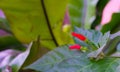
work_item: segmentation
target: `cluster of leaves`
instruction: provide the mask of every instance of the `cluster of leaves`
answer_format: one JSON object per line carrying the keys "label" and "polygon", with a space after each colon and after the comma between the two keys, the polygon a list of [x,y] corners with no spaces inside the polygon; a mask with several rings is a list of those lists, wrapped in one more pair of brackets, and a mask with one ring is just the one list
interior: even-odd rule
{"label": "cluster of leaves", "polygon": [[[20,68],[24,70],[26,69],[30,69],[40,72],[38,71],[47,72],[69,72],[89,72],[119,72],[120,68],[120,59],[118,54],[120,54],[118,48],[119,50],[119,46],[116,45],[120,42],[120,35],[118,35],[119,32],[113,35],[110,35],[110,32],[108,32],[103,35],[101,32],[92,30],[86,30],[79,28],[75,27],[75,32],[82,34],[91,42],[89,43],[88,43],[81,41],[80,40],[75,38],[75,43],[79,44],[84,47],[86,47],[89,49],[85,52],[80,51],[82,50],[70,50],[69,47],[71,45],[67,45],[61,46],[52,51],[49,52],[40,58],[36,58],[39,52],[39,47],[35,47],[39,45],[39,43],[37,42],[33,42],[32,46],[31,44],[27,51],[21,54],[17,57],[9,64],[14,72],[17,72]],[[90,46],[95,46],[96,48],[97,49],[92,49],[94,48]],[[114,39],[114,44],[111,44],[110,46],[111,41],[113,42]],[[29,62],[33,62],[32,64],[27,63]],[[33,58],[31,57],[35,57],[35,59],[31,59]],[[35,60],[38,60],[34,62],[33,61]],[[31,55],[32,53],[32,56]],[[101,56],[102,55],[104,56]],[[28,61],[29,60],[31,61]]]}
{"label": "cluster of leaves", "polygon": [[[3,36],[0,36],[0,51],[2,51],[6,54],[10,55],[14,52],[10,53],[5,53],[9,51],[3,51],[4,50],[11,49],[20,50],[18,51],[23,52],[26,50],[29,43],[34,40],[38,37],[40,36],[39,41],[40,46],[40,50],[35,50],[31,55],[33,55],[35,56],[32,58],[36,58],[32,60],[35,61],[36,59],[44,54],[50,50],[55,48],[57,46],[69,43],[73,43],[73,41],[69,34],[62,31],[62,25],[65,12],[67,3],[68,3],[68,0],[64,0],[62,3],[61,0],[57,1],[55,0],[51,1],[47,0],[27,0],[23,1],[19,0],[20,1],[12,0],[11,1],[5,0],[1,0],[0,3],[0,8],[5,14],[6,18],[0,18],[0,29],[1,29],[7,32],[7,35]],[[1,56],[0,59],[0,70],[3,63],[7,64],[11,63],[12,59],[14,59],[14,57],[13,56],[6,59],[6,57]],[[31,63],[30,59],[29,58],[28,62]],[[33,54],[37,52],[35,51],[38,51],[36,55]],[[29,55],[27,54],[24,56],[26,57]],[[2,52],[0,52],[1,55]],[[63,39],[64,37],[64,41]],[[38,57],[36,57],[37,55]],[[22,58],[21,59],[22,61]],[[23,61],[24,63],[24,60]]]}
{"label": "cluster of leaves", "polygon": [[[120,29],[119,20],[120,14],[118,13],[114,14],[111,21],[109,23],[102,27],[101,31],[87,30],[77,27],[90,28],[91,22],[93,28],[100,23],[102,12],[104,7],[108,1],[109,0],[93,0],[91,1],[87,0],[81,1],[83,0],[51,0],[53,1],[47,0],[9,0],[11,1],[5,0],[1,0],[0,3],[0,7],[4,12],[6,16],[6,20],[5,18],[0,18],[0,29],[4,30],[9,33],[9,35],[0,37],[0,50],[4,50],[10,48],[18,50],[22,52],[16,57],[11,59],[11,57],[6,67],[0,69],[0,71],[19,72],[17,71],[24,72],[29,71],[36,72],[88,72],[119,72],[120,68],[120,55],[119,51],[120,47],[120,32],[118,32]],[[75,42],[75,43],[87,48],[86,52],[75,50],[72,51],[68,49],[70,45],[67,44],[73,44],[73,41],[69,32],[65,33],[62,29],[63,24],[63,20],[66,9],[66,6],[68,6],[68,10],[70,17],[70,21],[72,25],[72,29],[77,33],[83,34],[88,40],[87,42],[82,41],[76,38],[73,38]],[[62,44],[66,44],[68,45],[61,46],[57,48],[55,48],[59,45],[64,45]],[[31,41],[31,43],[29,47],[25,45],[30,43]],[[95,6],[96,8],[96,20],[95,17]],[[49,50],[50,49],[55,49],[52,51],[48,52]],[[110,33],[116,33],[111,35]],[[49,52],[46,54],[44,53]]]}

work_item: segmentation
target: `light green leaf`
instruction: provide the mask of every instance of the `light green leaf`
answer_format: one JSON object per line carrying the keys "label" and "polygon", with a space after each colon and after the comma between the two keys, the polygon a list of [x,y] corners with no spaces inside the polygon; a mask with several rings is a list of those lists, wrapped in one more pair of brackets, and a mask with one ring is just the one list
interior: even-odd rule
{"label": "light green leaf", "polygon": [[95,8],[98,1],[99,0],[69,0],[69,6],[68,4],[69,10],[69,11],[71,23],[73,26],[73,27],[75,26],[82,27],[80,26],[84,27],[83,26],[88,29],[88,27],[89,29],[91,24],[95,18]]}
{"label": "light green leaf", "polygon": [[82,53],[79,51],[70,51],[68,48],[68,46],[64,46],[60,47],[50,52],[43,56],[43,57],[32,64],[29,66],[25,68],[28,69],[33,69],[37,71],[48,72],[117,72],[114,70],[116,70],[119,65],[120,67],[120,58],[110,58],[108,57],[98,61],[96,61],[88,59],[87,54],[88,53]]}
{"label": "light green leaf", "polygon": [[71,38],[68,34],[65,34],[62,30],[62,23],[66,8],[66,6],[68,2],[68,0],[62,0],[62,3],[61,0],[51,0],[53,1],[47,0],[10,0],[12,1],[6,0],[1,0],[0,3],[0,7],[5,13],[10,24],[12,31],[16,37],[18,39],[22,42],[24,43],[28,43],[35,39],[40,35],[41,42],[42,42],[41,44],[48,48],[52,49],[57,46],[60,45],[68,43],[72,43]]}

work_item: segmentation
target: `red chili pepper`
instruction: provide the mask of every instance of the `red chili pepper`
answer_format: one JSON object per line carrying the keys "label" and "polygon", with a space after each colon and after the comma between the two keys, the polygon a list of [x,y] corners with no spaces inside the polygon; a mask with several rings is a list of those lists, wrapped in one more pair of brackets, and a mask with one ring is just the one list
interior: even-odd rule
{"label": "red chili pepper", "polygon": [[78,50],[82,49],[80,48],[82,47],[78,44],[76,44],[71,46],[68,48],[71,50],[75,49]]}
{"label": "red chili pepper", "polygon": [[75,33],[77,32],[72,32],[72,36],[73,36],[83,41],[87,40],[86,39],[86,37],[81,34]]}

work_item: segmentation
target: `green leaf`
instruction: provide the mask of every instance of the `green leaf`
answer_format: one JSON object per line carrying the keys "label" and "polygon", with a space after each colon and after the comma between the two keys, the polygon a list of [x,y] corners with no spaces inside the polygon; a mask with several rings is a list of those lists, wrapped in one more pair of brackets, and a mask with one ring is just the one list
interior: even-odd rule
{"label": "green leaf", "polygon": [[0,51],[6,49],[10,48],[14,49],[19,50],[22,48],[24,48],[24,47],[15,37],[11,36],[2,36],[4,37],[0,37]]}
{"label": "green leaf", "polygon": [[[102,34],[101,32],[92,30],[87,30],[75,27],[75,32],[82,34],[88,38],[88,40],[89,40],[94,43],[95,41],[99,47],[97,50],[91,51],[90,52],[88,51],[83,53],[82,51],[76,50],[69,50],[69,45],[59,47],[56,49],[48,53],[42,57],[32,64],[24,68],[27,69],[32,69],[37,71],[48,72],[69,72],[67,71],[72,72],[114,72],[119,69],[118,68],[120,65],[120,58],[111,58],[107,56],[101,56],[108,50],[106,49],[110,50],[108,49],[111,47],[115,47],[115,46],[117,43],[119,39],[120,38],[114,37],[118,40],[116,41],[117,40],[113,41],[115,40],[111,41],[115,43],[114,46],[111,46],[112,44],[110,45],[109,39],[110,37],[110,32],[108,32],[103,35]],[[75,38],[76,42],[76,43],[81,45],[78,40],[78,39]],[[88,58],[90,57],[91,58],[96,58],[96,60],[92,60]],[[84,43],[82,44],[88,44],[86,45],[84,46],[90,45],[87,43],[82,42]],[[110,46],[110,47],[107,47],[109,46]]]}
{"label": "green leaf", "polygon": [[112,18],[110,22],[106,24],[102,27],[101,31],[104,33],[108,31],[111,31],[109,32],[114,33],[120,30],[120,24],[119,26],[120,20],[119,21],[120,15],[120,13],[114,13],[112,16]]}
{"label": "green leaf", "polygon": [[89,27],[90,29],[90,26],[95,17],[95,8],[98,1],[99,0],[69,0],[69,6],[68,4],[69,10],[69,11],[71,23],[73,26],[74,28],[74,26],[83,27],[83,26],[88,29]]}
{"label": "green leaf", "polygon": [[116,32],[118,33],[113,34],[110,36],[110,40],[108,40],[107,44],[105,43],[103,44],[106,44],[104,48],[103,47],[103,52],[106,56],[110,56],[109,55],[113,57],[120,57],[119,47],[120,49],[119,45],[120,47],[119,43],[120,45],[120,33],[119,35],[120,32]]}
{"label": "green leaf", "polygon": [[105,33],[100,39],[99,42],[99,46],[101,47],[108,42],[108,41],[110,37],[110,32]]}
{"label": "green leaf", "polygon": [[[83,35],[89,40],[90,40],[91,44],[92,43],[97,47],[99,47],[98,43],[99,43],[103,35],[101,32],[93,30],[86,30],[81,28],[76,27],[74,28],[74,32],[75,32],[79,33]],[[76,39],[75,42],[77,43],[79,42],[76,42]]]}
{"label": "green leaf", "polygon": [[76,38],[74,38],[76,44],[81,44],[79,45],[84,46],[90,48],[90,46],[86,43]]}
{"label": "green leaf", "polygon": [[107,44],[105,48],[104,53],[107,55],[109,55],[117,51],[117,47],[116,49],[117,46],[120,42],[120,36],[119,36],[115,37],[115,38],[110,40]]}
{"label": "green leaf", "polygon": [[16,37],[18,39],[22,42],[24,43],[28,43],[35,39],[40,35],[41,42],[42,42],[41,44],[48,48],[52,49],[59,45],[65,44],[67,43],[72,43],[70,35],[65,34],[62,30],[62,23],[66,8],[66,6],[68,2],[68,0],[62,0],[62,3],[61,0],[51,0],[53,1],[47,0],[16,0],[18,1],[14,0],[9,1],[7,0],[3,0],[1,1],[0,2],[0,7],[5,13],[10,24],[12,31]]}
{"label": "green leaf", "polygon": [[103,45],[103,46],[98,49],[94,51],[93,51],[87,55],[87,56],[91,58],[95,58],[96,60],[100,60],[99,59],[102,54],[104,48],[106,44]]}
{"label": "green leaf", "polygon": [[[108,32],[103,35],[100,31],[90,30],[86,30],[81,28],[75,27],[74,32],[76,32],[83,35],[89,40],[90,40],[91,44],[92,43],[98,48],[102,47],[105,43],[106,44],[109,39],[110,35],[110,32]],[[76,44],[77,43],[81,43],[83,46],[83,44],[84,43],[79,40],[75,39]],[[85,47],[85,42],[84,45]]]}
{"label": "green leaf", "polygon": [[107,44],[110,38],[110,32],[105,33],[104,35],[99,31],[91,30],[87,30],[80,28],[75,27],[75,30],[74,31],[85,36],[85,37],[88,39],[84,41],[84,42],[80,40],[75,38],[76,39],[74,39],[76,43],[81,45],[82,46],[87,46],[85,47],[89,48],[90,54],[89,52],[88,57],[92,58],[96,58],[97,60],[101,58],[101,56],[104,56],[103,50],[106,49],[109,49],[107,48],[106,48],[106,44]]}
{"label": "green leaf", "polygon": [[32,64],[29,66],[25,68],[28,69],[33,69],[37,71],[48,72],[117,72],[115,71],[119,69],[118,68],[120,65],[120,58],[110,58],[108,57],[98,61],[96,61],[88,59],[87,54],[88,53],[82,53],[79,51],[70,51],[68,48],[68,46],[64,46],[60,47],[50,52],[43,56],[43,57]]}
{"label": "green leaf", "polygon": [[92,22],[91,29],[95,29],[96,26],[100,24],[102,16],[102,13],[104,8],[108,2],[110,0],[99,0],[96,6],[96,16],[94,21]]}
{"label": "green leaf", "polygon": [[[119,44],[120,40],[120,36],[115,37],[111,39],[109,39],[110,35],[110,34],[108,31],[101,39],[99,43],[100,47],[100,48],[88,54],[88,57],[99,59],[102,55],[103,58],[105,55],[108,56],[112,54],[113,55],[115,56],[113,57],[118,57],[118,53],[117,52],[116,54],[117,50],[116,46]],[[116,52],[115,53],[115,54],[112,53]],[[116,35],[118,34],[113,34]],[[101,43],[101,44],[100,45],[100,43]]]}
{"label": "green leaf", "polygon": [[103,51],[107,49],[109,50],[111,48],[107,47],[108,41],[109,43],[110,32],[108,32],[106,33],[100,38],[99,39],[98,45],[99,45],[98,49],[88,54],[88,57],[95,58],[97,59],[95,60],[97,60],[103,57],[104,56],[104,52]]}

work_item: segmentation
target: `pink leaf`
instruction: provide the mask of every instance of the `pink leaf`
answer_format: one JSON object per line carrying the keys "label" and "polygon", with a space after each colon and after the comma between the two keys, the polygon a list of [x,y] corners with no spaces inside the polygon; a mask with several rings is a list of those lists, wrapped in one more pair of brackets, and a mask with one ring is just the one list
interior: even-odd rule
{"label": "pink leaf", "polygon": [[106,6],[105,7],[103,11],[101,24],[103,25],[109,22],[110,22],[112,15],[112,14],[120,11],[120,0],[110,0]]}

